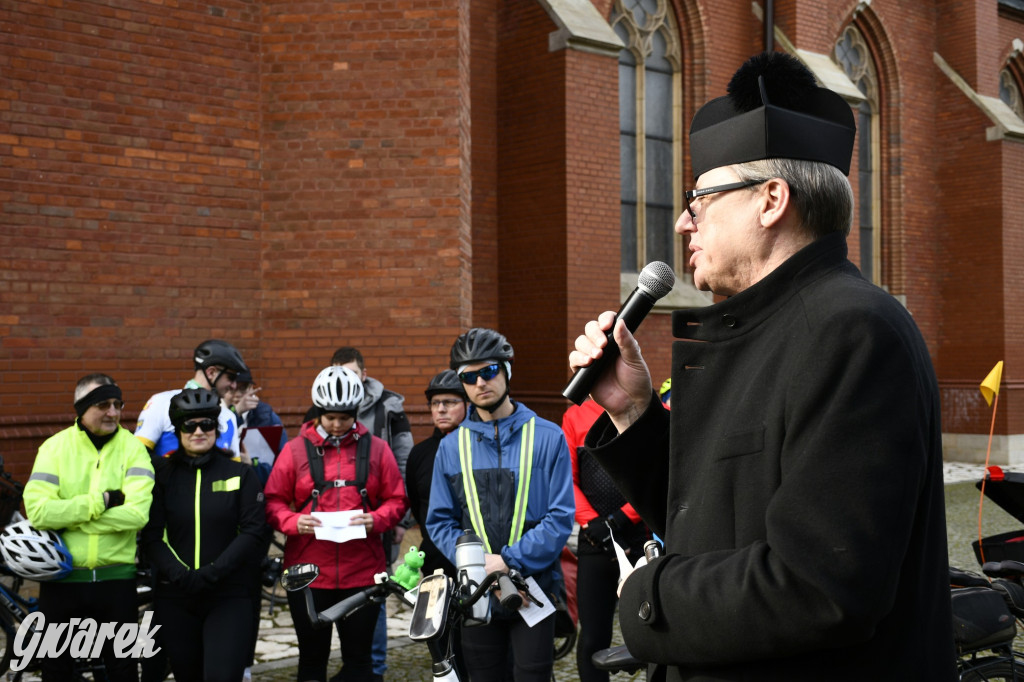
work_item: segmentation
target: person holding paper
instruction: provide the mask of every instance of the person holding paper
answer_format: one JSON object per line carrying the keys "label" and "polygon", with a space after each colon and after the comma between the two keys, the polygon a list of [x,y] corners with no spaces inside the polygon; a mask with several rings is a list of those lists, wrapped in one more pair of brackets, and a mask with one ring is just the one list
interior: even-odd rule
{"label": "person holding paper", "polygon": [[[506,337],[493,329],[472,328],[457,338],[450,351],[450,366],[460,379],[471,405],[469,414],[457,429],[442,439],[435,459],[426,524],[436,546],[455,564],[455,542],[465,529],[471,529],[485,541],[485,572],[516,570],[535,583],[546,606],[551,606],[550,593],[563,591],[559,557],[572,529],[574,509],[571,460],[564,434],[558,425],[544,419],[509,395],[514,351]],[[473,682],[507,680],[545,682],[552,678],[555,620],[553,608],[537,622],[528,619],[534,611],[527,605],[517,613],[503,608],[492,597],[492,616],[490,624],[463,628],[462,639],[466,667]]]}
{"label": "person holding paper", "polygon": [[[374,575],[387,569],[380,535],[393,527],[409,508],[401,475],[389,446],[355,419],[363,394],[361,377],[347,367],[331,366],[321,371],[314,381],[311,394],[318,416],[302,425],[298,438],[289,441],[279,456],[265,488],[267,513],[271,526],[286,535],[284,566],[310,562],[320,566],[320,574],[310,587],[318,611],[374,584]],[[365,608],[337,623],[345,682],[369,682],[373,679],[371,645],[379,609]],[[330,629],[314,629],[308,619],[302,593],[289,593],[289,602],[299,645],[298,680],[326,681],[331,639]],[[319,516],[325,512],[330,525],[336,524],[331,513],[353,511],[348,523],[362,525],[366,536],[352,539],[339,528],[331,528]],[[360,450],[365,453],[369,464],[362,469],[365,479],[360,481]]]}

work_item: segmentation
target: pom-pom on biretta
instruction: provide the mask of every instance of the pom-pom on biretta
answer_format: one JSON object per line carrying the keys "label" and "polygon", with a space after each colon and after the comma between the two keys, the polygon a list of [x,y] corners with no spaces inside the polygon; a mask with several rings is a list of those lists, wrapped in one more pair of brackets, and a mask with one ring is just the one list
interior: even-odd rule
{"label": "pom-pom on biretta", "polygon": [[[771,52],[758,54],[746,61],[733,75],[726,90],[737,111],[750,111],[768,103],[782,108],[799,110],[804,99],[818,87],[813,75],[799,60],[785,53]],[[768,102],[763,102],[759,82],[762,78],[765,86]]]}
{"label": "pom-pom on biretta", "polygon": [[763,53],[748,59],[733,76],[728,87],[728,95],[711,100],[695,114],[690,130],[691,157],[695,179],[712,168],[768,158],[799,159],[829,163],[848,175],[856,129],[851,107],[836,92],[817,86],[812,73],[798,60],[786,53]]}

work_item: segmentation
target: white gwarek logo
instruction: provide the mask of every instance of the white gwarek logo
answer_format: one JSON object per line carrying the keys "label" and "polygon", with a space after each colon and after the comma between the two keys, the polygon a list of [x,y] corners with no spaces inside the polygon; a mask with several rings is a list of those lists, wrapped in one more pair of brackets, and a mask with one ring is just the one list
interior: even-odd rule
{"label": "white gwarek logo", "polygon": [[93,619],[70,618],[69,622],[46,624],[44,613],[37,611],[26,617],[19,627],[13,646],[13,657],[10,668],[13,672],[22,671],[33,658],[57,658],[66,652],[75,658],[99,658],[105,645],[111,643],[116,658],[150,658],[160,651],[160,647],[155,647],[155,635],[161,626],[151,627],[153,612],[146,610],[140,623],[122,623],[110,622],[99,624]]}

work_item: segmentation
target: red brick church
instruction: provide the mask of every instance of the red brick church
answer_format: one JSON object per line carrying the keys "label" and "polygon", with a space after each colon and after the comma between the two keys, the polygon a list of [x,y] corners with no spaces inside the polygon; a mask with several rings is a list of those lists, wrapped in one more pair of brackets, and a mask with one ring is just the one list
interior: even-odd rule
{"label": "red brick church", "polygon": [[[309,402],[310,383],[339,345],[361,348],[369,374],[403,395],[418,438],[429,432],[424,387],[446,364],[451,341],[468,326],[497,326],[516,347],[513,395],[556,421],[566,407],[567,353],[584,322],[628,296],[644,263],[660,259],[673,267],[679,281],[660,310],[711,302],[691,285],[683,240],[671,230],[692,180],[686,134],[696,108],[724,91],[730,75],[749,56],[766,48],[790,52],[851,103],[859,124],[851,179],[859,202],[849,250],[865,274],[911,310],[928,343],[940,380],[947,459],[983,459],[992,415],[977,387],[998,359],[1007,362],[995,425],[994,460],[1024,463],[1024,55],[1024,0],[817,0],[305,0],[13,0],[0,6],[0,451],[16,474],[26,474],[39,441],[73,422],[73,383],[86,372],[109,372],[124,388],[129,428],[150,393],[181,386],[192,373],[191,350],[206,337],[224,338],[241,348],[263,393],[294,432]],[[638,333],[655,379],[669,375],[670,316],[656,313]]]}

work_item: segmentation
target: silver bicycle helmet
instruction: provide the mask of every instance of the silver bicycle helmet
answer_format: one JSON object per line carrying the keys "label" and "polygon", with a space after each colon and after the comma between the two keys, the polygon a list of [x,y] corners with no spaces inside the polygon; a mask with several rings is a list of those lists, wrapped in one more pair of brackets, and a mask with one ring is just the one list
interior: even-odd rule
{"label": "silver bicycle helmet", "polygon": [[456,394],[466,401],[466,394],[462,383],[454,370],[449,369],[443,371],[432,378],[427,388],[424,392],[428,401],[435,395],[441,393]]}
{"label": "silver bicycle helmet", "polygon": [[323,413],[330,412],[339,412],[356,414],[363,398],[364,392],[362,381],[356,373],[346,367],[338,366],[329,366],[322,370],[314,380],[311,393],[314,405]]}
{"label": "silver bicycle helmet", "polygon": [[54,580],[66,577],[72,571],[72,557],[60,536],[52,530],[41,531],[33,527],[27,519],[8,525],[0,534],[0,555],[9,570],[22,578],[40,581]]}

